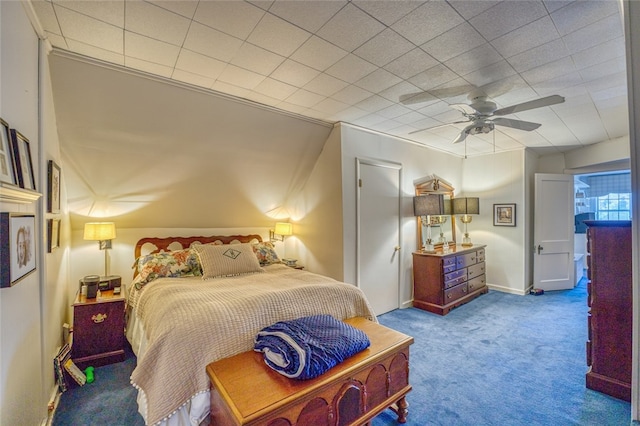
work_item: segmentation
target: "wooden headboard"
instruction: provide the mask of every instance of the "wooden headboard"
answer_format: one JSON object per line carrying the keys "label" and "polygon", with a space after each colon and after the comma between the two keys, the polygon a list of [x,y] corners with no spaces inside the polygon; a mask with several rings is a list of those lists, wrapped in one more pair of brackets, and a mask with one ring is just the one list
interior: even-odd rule
{"label": "wooden headboard", "polygon": [[[262,237],[257,234],[250,234],[247,235],[210,236],[174,237],[149,237],[140,239],[136,244],[134,252],[134,259],[138,259],[142,255],[157,253],[165,251],[179,250],[190,247],[194,243],[213,243],[224,244],[239,243],[262,242]],[[137,275],[137,268],[135,268],[134,277]]]}

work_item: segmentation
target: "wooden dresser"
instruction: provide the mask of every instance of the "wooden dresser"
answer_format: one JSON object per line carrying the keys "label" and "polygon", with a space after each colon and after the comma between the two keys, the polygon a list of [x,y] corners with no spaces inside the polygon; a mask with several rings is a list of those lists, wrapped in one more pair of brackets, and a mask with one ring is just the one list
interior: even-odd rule
{"label": "wooden dresser", "polygon": [[624,400],[631,401],[632,353],[632,244],[631,221],[584,221],[587,226],[588,303],[589,309],[588,318],[588,339],[586,345],[586,358],[589,369],[586,375],[586,387]]}
{"label": "wooden dresser", "polygon": [[257,425],[280,426],[332,426],[369,424],[370,420],[389,407],[397,414],[399,423],[406,423],[408,412],[405,396],[411,389],[409,382],[409,347],[413,342],[413,338],[363,318],[352,318],[344,321],[365,332],[371,343],[370,347],[352,356],[320,376],[306,381],[289,379],[266,366],[262,354],[252,351],[246,352],[211,363],[206,369],[211,382],[211,423],[220,426]]}
{"label": "wooden dresser", "polygon": [[457,244],[448,254],[438,250],[434,253],[426,253],[422,251],[413,252],[413,263],[414,293],[413,306],[436,314],[445,315],[452,309],[470,301],[480,295],[488,292],[485,273],[485,245],[476,245],[469,247],[463,247]]}

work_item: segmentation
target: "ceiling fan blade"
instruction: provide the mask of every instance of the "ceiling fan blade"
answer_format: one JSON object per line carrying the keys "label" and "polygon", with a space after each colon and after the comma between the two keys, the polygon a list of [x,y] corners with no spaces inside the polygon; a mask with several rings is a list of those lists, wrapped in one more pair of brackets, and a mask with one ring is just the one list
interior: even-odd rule
{"label": "ceiling fan blade", "polygon": [[429,101],[438,99],[435,96],[428,92],[421,92],[417,93],[413,93],[409,94],[401,95],[399,99],[400,103],[406,105],[410,105]]}
{"label": "ceiling fan blade", "polygon": [[475,122],[470,124],[463,129],[461,131],[457,137],[451,142],[454,144],[459,143],[465,140],[470,130],[478,125],[478,124],[479,123]]}
{"label": "ceiling fan blade", "polygon": [[542,124],[537,123],[518,120],[506,118],[499,117],[491,120],[494,124],[526,131],[532,131],[540,127]]}
{"label": "ceiling fan blade", "polygon": [[493,115],[506,115],[510,114],[524,111],[541,107],[548,106],[564,102],[565,98],[561,96],[557,95],[550,96],[534,100],[522,103],[499,109],[494,111]]}
{"label": "ceiling fan blade", "polygon": [[477,114],[477,112],[474,108],[467,104],[451,104],[450,107],[459,111],[464,115],[466,116],[474,114]]}
{"label": "ceiling fan blade", "polygon": [[413,134],[425,131],[428,131],[448,126],[458,124],[467,123],[470,121],[466,120],[462,120],[464,121],[458,121],[450,123],[443,124],[427,128],[425,128],[409,132],[409,134]]}

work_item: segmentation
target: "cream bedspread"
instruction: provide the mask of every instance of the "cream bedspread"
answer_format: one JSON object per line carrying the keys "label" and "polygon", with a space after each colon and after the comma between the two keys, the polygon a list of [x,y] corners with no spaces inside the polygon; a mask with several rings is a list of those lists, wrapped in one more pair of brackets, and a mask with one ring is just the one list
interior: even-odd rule
{"label": "cream bedspread", "polygon": [[205,369],[210,362],[252,349],[255,336],[260,329],[276,322],[321,313],[329,314],[340,320],[360,316],[376,321],[375,315],[361,290],[352,285],[339,282],[327,277],[278,265],[271,265],[264,268],[266,272],[203,281],[201,277],[177,278],[162,278],[148,284],[140,291],[132,291],[128,299],[135,308],[139,319],[143,322],[148,342],[147,350],[139,359],[131,377],[132,384],[144,393],[147,403],[146,424],[155,424],[169,417],[192,397],[210,388]]}

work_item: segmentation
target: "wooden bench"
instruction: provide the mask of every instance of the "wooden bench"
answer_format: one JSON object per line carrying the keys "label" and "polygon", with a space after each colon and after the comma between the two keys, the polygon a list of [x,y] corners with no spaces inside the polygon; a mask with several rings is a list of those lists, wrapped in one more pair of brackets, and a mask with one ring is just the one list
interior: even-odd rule
{"label": "wooden bench", "polygon": [[267,367],[260,353],[249,351],[211,363],[206,369],[211,382],[211,423],[220,426],[234,425],[307,426],[366,424],[385,409],[390,408],[397,414],[399,423],[405,423],[408,412],[405,396],[411,389],[409,382],[409,347],[413,342],[413,338],[362,318],[352,318],[344,321],[364,331],[370,339],[370,347],[339,364],[321,376],[305,381],[289,379]]}

